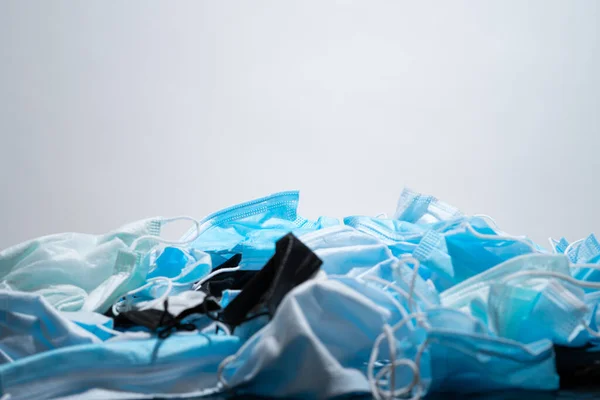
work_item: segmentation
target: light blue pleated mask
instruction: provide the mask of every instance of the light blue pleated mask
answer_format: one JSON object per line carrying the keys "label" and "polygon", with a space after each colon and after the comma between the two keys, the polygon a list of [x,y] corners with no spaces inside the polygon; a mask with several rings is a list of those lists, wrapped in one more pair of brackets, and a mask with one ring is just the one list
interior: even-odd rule
{"label": "light blue pleated mask", "polygon": [[161,225],[179,219],[192,219],[188,217],[181,217],[166,219],[160,217],[135,222],[103,235],[68,233],[46,236],[17,245],[0,252],[0,276],[6,288],[42,294],[58,309],[66,311],[74,311],[81,310],[104,312],[122,295],[144,283],[149,269],[146,256],[158,242],[171,243],[159,237]]}
{"label": "light blue pleated mask", "polygon": [[[237,253],[242,254],[241,269],[261,269],[269,258],[274,254],[276,241],[286,234],[292,232],[297,236],[326,227],[339,224],[338,219],[322,217],[315,221],[310,221],[297,214],[299,195],[297,191],[278,193],[230,207],[210,215],[202,220],[197,239],[192,244],[193,248],[228,258]],[[197,232],[193,228],[183,238],[188,239]]]}
{"label": "light blue pleated mask", "polygon": [[94,388],[157,395],[182,394],[199,395],[214,392],[217,384],[217,368],[222,359],[238,351],[240,344],[239,339],[234,336],[195,334],[174,334],[165,340],[149,339],[111,341],[97,344],[71,346],[42,353],[0,366],[0,395],[11,394],[10,400],[48,399],[80,393],[90,388]]}
{"label": "light blue pleated mask", "polygon": [[394,218],[403,221],[421,224],[427,224],[450,220],[461,217],[462,213],[456,208],[439,200],[433,196],[421,194],[406,188],[401,192]]}
{"label": "light blue pleated mask", "polygon": [[445,233],[446,246],[452,261],[454,282],[461,282],[489,269],[505,261],[518,256],[539,251],[537,246],[528,239],[499,234],[481,218],[473,218],[468,222],[464,222],[459,228]]}
{"label": "light blue pleated mask", "polygon": [[562,282],[547,278],[541,277],[518,283],[510,282],[493,284],[490,289],[488,304],[488,312],[491,327],[498,335],[524,343],[530,343],[544,339],[552,340],[556,344],[576,347],[585,345],[590,337],[584,334],[585,324],[589,324],[590,311],[585,303],[583,290],[566,282]]}
{"label": "light blue pleated mask", "polygon": [[[411,395],[418,399],[429,393],[442,392],[468,393],[512,388],[546,390],[557,389],[559,381],[555,368],[552,341],[544,340],[526,345],[492,335],[479,320],[457,310],[442,308],[433,308],[420,313],[414,313],[392,326],[385,326],[382,333],[375,341],[367,374],[375,398],[391,398]],[[405,326],[412,320],[419,321],[411,331],[399,334],[400,328]]]}
{"label": "light blue pleated mask", "polygon": [[366,234],[348,226],[339,225],[300,236],[300,240],[315,253],[323,262],[321,269],[329,275],[347,275],[354,276],[363,272],[383,261],[392,258],[392,254],[387,245],[373,236]]}

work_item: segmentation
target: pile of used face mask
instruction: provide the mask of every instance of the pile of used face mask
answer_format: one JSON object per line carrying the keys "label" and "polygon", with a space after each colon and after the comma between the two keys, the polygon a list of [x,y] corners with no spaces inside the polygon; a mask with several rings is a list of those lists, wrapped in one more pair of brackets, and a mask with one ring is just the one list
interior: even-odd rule
{"label": "pile of used face mask", "polygon": [[[185,398],[232,394],[321,399],[358,394],[371,394],[376,398],[420,398],[445,392],[462,393],[520,389],[553,390],[578,380],[600,362],[596,316],[600,295],[600,246],[594,236],[570,244],[564,239],[551,242],[551,249],[544,249],[525,237],[504,234],[488,216],[468,216],[433,197],[404,190],[393,218],[353,216],[340,220],[324,217],[312,222],[297,215],[298,192],[284,192],[225,209],[198,221],[187,217],[150,219],[133,223],[103,235],[57,234],[26,242],[0,252],[0,394],[2,399],[95,398]],[[169,242],[160,237],[160,226],[178,219],[189,219],[196,224],[179,242]]]}

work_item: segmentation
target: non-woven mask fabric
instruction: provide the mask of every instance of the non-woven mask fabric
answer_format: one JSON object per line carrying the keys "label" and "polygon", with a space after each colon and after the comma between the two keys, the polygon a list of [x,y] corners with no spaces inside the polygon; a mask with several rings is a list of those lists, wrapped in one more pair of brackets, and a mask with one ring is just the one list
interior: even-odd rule
{"label": "non-woven mask fabric", "polygon": [[71,321],[54,308],[42,297],[36,294],[0,290],[0,363],[12,362],[26,357],[54,349],[83,344],[100,343],[102,339]]}
{"label": "non-woven mask fabric", "polygon": [[217,367],[224,358],[236,352],[240,346],[240,340],[234,336],[198,334],[172,335],[167,340],[155,339],[118,341],[96,344],[72,346],[42,353],[0,366],[0,396],[10,394],[10,400],[50,399],[84,392],[90,388],[94,388],[154,395],[161,398],[170,394],[195,394],[217,386]]}

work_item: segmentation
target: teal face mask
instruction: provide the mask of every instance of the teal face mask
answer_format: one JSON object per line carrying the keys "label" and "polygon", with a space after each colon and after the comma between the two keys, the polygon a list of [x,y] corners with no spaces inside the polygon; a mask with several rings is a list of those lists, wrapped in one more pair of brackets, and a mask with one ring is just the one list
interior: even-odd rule
{"label": "teal face mask", "polygon": [[552,340],[555,344],[578,347],[586,344],[589,338],[582,334],[585,330],[583,323],[588,324],[589,310],[584,300],[584,291],[568,283],[562,283],[552,279],[537,278],[522,283],[496,283],[491,286],[488,303],[488,310],[491,327],[498,335],[524,343],[530,343],[544,339]]}
{"label": "teal face mask", "polygon": [[464,281],[441,293],[440,298],[443,305],[451,308],[468,310],[473,302],[483,302],[486,306],[491,285],[514,273],[522,271],[546,271],[555,272],[568,275],[570,272],[569,262],[567,258],[561,255],[533,254],[513,258],[501,264],[487,270]]}
{"label": "teal face mask", "polygon": [[159,237],[161,225],[176,220],[184,219],[196,221],[188,217],[178,217],[170,219],[158,218],[144,220],[126,225],[116,230],[103,235],[68,233],[47,236],[17,245],[0,252],[0,275],[5,287],[15,290],[43,294],[58,310],[69,311],[82,310],[104,312],[122,295],[140,286],[145,282],[149,267],[146,256],[156,243],[181,244],[177,242],[169,242]]}
{"label": "teal face mask", "polygon": [[[322,217],[315,221],[310,221],[297,215],[297,211],[299,196],[297,191],[279,193],[230,207],[208,216],[201,221],[198,235],[190,247],[227,258],[238,253],[242,255],[241,269],[260,269],[275,252],[275,242],[284,235],[291,232],[298,236],[308,232],[340,224],[337,219]],[[191,230],[183,237],[186,241],[195,234],[196,230]]]}

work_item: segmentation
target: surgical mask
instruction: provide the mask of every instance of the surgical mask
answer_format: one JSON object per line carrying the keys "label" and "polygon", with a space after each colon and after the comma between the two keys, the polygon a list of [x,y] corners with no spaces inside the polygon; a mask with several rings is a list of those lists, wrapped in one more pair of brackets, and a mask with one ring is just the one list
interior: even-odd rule
{"label": "surgical mask", "polygon": [[600,282],[600,244],[594,234],[590,234],[587,238],[574,242],[565,249],[565,253],[575,265],[572,271],[572,275],[575,279],[591,282]]}
{"label": "surgical mask", "polygon": [[544,339],[552,340],[556,344],[578,347],[586,344],[589,338],[580,334],[585,330],[581,322],[585,320],[590,311],[584,301],[584,291],[568,283],[563,283],[550,279],[539,279],[516,283],[507,282],[493,284],[490,289],[488,305],[491,327],[498,335],[524,343],[529,343]]}
{"label": "surgical mask", "polygon": [[593,338],[600,338],[600,333],[593,328],[597,326],[596,315],[597,303],[593,308],[592,313],[588,307],[589,301],[581,288],[600,290],[600,282],[588,282],[575,279],[568,274],[554,271],[534,270],[522,270],[503,278],[502,283],[513,281],[538,282],[546,280],[547,284],[533,308],[529,319],[533,321],[541,321],[542,328],[532,325],[532,329],[537,329],[537,335],[550,337],[558,344],[570,346],[581,346]]}
{"label": "surgical mask", "polygon": [[[338,219],[322,217],[315,221],[310,221],[297,215],[299,195],[297,191],[278,193],[230,207],[208,216],[201,221],[197,238],[192,244],[193,248],[228,258],[232,255],[238,253],[242,254],[242,261],[240,265],[241,269],[260,269],[273,254],[275,250],[275,242],[284,235],[291,232],[298,236],[308,232],[339,224]],[[192,229],[183,238],[187,240],[195,234],[196,230]]]}
{"label": "surgical mask", "polygon": [[28,356],[55,349],[83,344],[100,343],[102,339],[72,322],[54,308],[41,296],[28,293],[0,290],[0,363],[12,362]]}
{"label": "surgical mask", "polygon": [[450,220],[462,216],[462,213],[456,208],[439,200],[432,196],[420,194],[409,189],[405,188],[402,192],[398,202],[397,208],[394,217],[395,219],[412,223],[422,224],[426,224]]}
{"label": "surgical mask", "polygon": [[416,259],[421,263],[423,270],[427,270],[429,274],[423,276],[431,280],[438,291],[442,291],[460,282],[455,279],[454,267],[446,245],[446,241],[443,234],[433,231],[428,231],[422,238],[418,245],[411,254]]}
{"label": "surgical mask", "polygon": [[383,242],[389,245],[399,242],[407,242],[418,243],[420,239],[426,231],[423,227],[409,222],[392,219],[377,218],[362,216],[353,216],[351,217],[346,217],[343,221],[345,225],[350,226],[364,233],[374,236]]}
{"label": "surgical mask", "polygon": [[350,227],[341,225],[324,229],[301,236],[300,240],[313,251],[323,262],[321,269],[329,275],[346,275],[355,276],[392,257],[392,253],[386,245],[375,237],[368,235]]}
{"label": "surgical mask", "polygon": [[600,261],[600,244],[593,233],[586,238],[578,240],[568,245],[564,252],[574,264],[587,263],[595,263]]}
{"label": "surgical mask", "polygon": [[[392,326],[386,325],[374,344],[369,363],[367,375],[374,397],[378,399],[412,395],[414,399],[421,399],[424,395],[437,392],[450,392],[461,393],[518,388],[525,389],[552,390],[558,388],[558,377],[555,372],[552,342],[544,340],[526,345],[492,335],[479,320],[457,310],[445,308],[433,308],[424,311],[411,314]],[[409,333],[397,334],[412,320],[418,321],[417,326]],[[381,346],[387,342],[387,348]]]}
{"label": "surgical mask", "polygon": [[[412,311],[419,309],[425,309],[440,305],[440,301],[438,293],[433,285],[423,279],[419,274],[421,267],[419,261],[410,257],[406,257],[398,259],[394,258],[382,262],[361,274],[357,276],[358,279],[368,282],[376,282],[383,286],[383,290],[393,295],[396,300],[406,309]],[[413,299],[414,303],[410,304],[409,299]]]}
{"label": "surgical mask", "polygon": [[266,396],[308,398],[330,398],[343,395],[369,392],[369,386],[364,374],[371,346],[386,320],[390,319],[390,312],[357,290],[361,285],[351,288],[338,281],[326,279],[309,281],[297,287],[284,298],[271,322],[249,339],[236,354],[223,360],[219,368],[220,381],[225,388],[235,388],[236,393]]}
{"label": "surgical mask", "polygon": [[[156,218],[141,221],[126,225],[105,235],[95,235],[72,233],[59,234],[47,236],[17,245],[0,252],[0,276],[11,289],[48,295],[48,299],[55,301],[58,309],[65,311],[75,311],[80,310],[105,312],[120,296],[144,283],[149,268],[147,255],[156,243],[179,244],[181,242],[170,242],[159,237],[160,229],[163,224],[182,219],[196,221],[189,217],[178,217],[170,219]],[[82,305],[81,290],[87,293]]]}
{"label": "surgical mask", "polygon": [[217,380],[217,367],[224,358],[236,352],[240,346],[240,340],[234,336],[187,333],[173,335],[166,340],[150,339],[111,341],[100,344],[78,345],[44,352],[35,356],[24,358],[8,364],[0,365],[0,395],[11,394],[10,400],[48,399],[80,393],[91,387],[102,389],[154,395],[161,398],[176,394],[198,396],[215,391]]}
{"label": "surgical mask", "polygon": [[442,305],[453,308],[468,311],[471,303],[479,301],[487,306],[488,297],[491,285],[514,273],[522,271],[550,271],[568,275],[570,272],[569,261],[565,256],[561,255],[535,254],[530,254],[513,258],[505,262],[487,270],[464,281],[441,293],[440,297]]}
{"label": "surgical mask", "polygon": [[564,238],[564,237],[559,240],[558,241],[551,238],[549,238],[550,246],[551,244],[551,249],[554,253],[559,254],[564,254],[569,245],[568,241]]}
{"label": "surgical mask", "polygon": [[538,252],[538,248],[529,239],[496,234],[496,231],[481,218],[474,218],[469,222],[463,223],[461,227],[449,232],[445,233],[446,245],[451,258],[454,271],[454,282],[461,282],[489,269],[509,259],[525,254]]}

